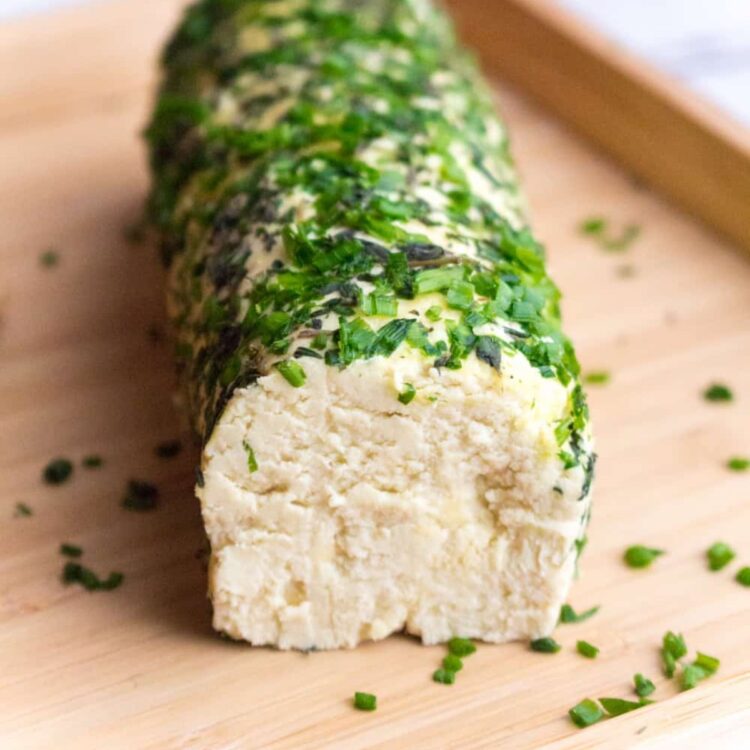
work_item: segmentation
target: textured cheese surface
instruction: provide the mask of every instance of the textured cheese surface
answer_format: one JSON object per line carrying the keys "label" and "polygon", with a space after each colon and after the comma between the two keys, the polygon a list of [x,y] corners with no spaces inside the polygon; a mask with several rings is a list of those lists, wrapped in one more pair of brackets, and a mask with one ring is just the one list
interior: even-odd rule
{"label": "textured cheese surface", "polygon": [[[212,551],[210,577],[215,627],[236,639],[297,649],[351,647],[366,639],[380,639],[403,629],[433,644],[458,634],[494,642],[547,635],[554,626],[568,590],[576,560],[575,545],[589,501],[579,499],[583,470],[561,471],[550,415],[561,413],[568,395],[556,380],[542,378],[521,355],[507,358],[501,374],[473,359],[459,371],[437,370],[422,356],[406,353],[359,363],[341,371],[317,361],[308,362],[306,387],[294,389],[276,372],[235,393],[204,451],[204,487],[198,490]],[[408,406],[396,400],[405,380],[414,384],[418,394]],[[259,469],[250,475],[243,440],[252,445]]]}

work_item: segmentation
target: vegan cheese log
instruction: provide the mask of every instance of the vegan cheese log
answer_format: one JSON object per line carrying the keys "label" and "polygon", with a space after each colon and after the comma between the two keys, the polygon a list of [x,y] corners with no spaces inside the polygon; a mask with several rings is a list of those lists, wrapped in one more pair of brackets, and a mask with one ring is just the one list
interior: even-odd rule
{"label": "vegan cheese log", "polygon": [[204,444],[196,487],[211,548],[210,590],[215,628],[236,639],[296,649],[348,647],[404,629],[430,644],[462,635],[494,642],[549,635],[569,588],[588,517],[594,458],[573,346],[560,330],[558,291],[546,273],[542,248],[527,227],[504,127],[494,114],[491,96],[454,36],[446,16],[425,0],[205,0],[192,6],[165,50],[163,81],[149,133],[154,181],[149,207],[170,269],[168,297],[187,411]]}

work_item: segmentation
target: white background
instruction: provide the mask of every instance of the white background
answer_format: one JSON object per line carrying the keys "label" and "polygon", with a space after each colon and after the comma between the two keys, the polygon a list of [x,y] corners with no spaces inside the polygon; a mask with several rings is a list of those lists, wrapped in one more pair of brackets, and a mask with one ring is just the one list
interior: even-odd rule
{"label": "white background", "polygon": [[[696,91],[717,103],[750,126],[750,0],[556,0],[561,4],[582,15],[612,38],[645,57],[671,74],[685,81]],[[46,11],[56,7],[95,0],[0,0],[0,23],[17,15]]]}

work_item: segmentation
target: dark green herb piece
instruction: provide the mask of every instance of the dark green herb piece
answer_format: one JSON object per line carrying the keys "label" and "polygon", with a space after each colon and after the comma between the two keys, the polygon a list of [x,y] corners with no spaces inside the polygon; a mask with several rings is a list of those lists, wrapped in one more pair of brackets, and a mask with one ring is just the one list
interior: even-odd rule
{"label": "dark green herb piece", "polygon": [[362,711],[374,711],[377,707],[377,697],[373,694],[361,692],[355,692],[353,702],[355,708]]}
{"label": "dark green herb piece", "polygon": [[607,223],[605,219],[601,217],[593,217],[586,219],[580,224],[579,229],[582,234],[596,236],[602,234],[605,230],[607,226]]}
{"label": "dark green herb piece", "polygon": [[103,590],[112,590],[120,586],[124,579],[123,573],[117,572],[111,572],[106,579],[100,579],[98,575],[91,570],[76,562],[68,561],[64,566],[62,574],[62,579],[65,584],[77,583],[81,585],[86,589],[90,591]]}
{"label": "dark green herb piece", "polygon": [[442,664],[444,669],[451,671],[456,672],[460,671],[463,667],[463,663],[461,658],[453,654],[449,654],[444,657]]}
{"label": "dark green herb piece", "polygon": [[306,382],[306,373],[300,364],[293,360],[285,360],[275,364],[275,366],[283,377],[295,388],[301,387]]}
{"label": "dark green herb piece", "polygon": [[243,439],[243,447],[246,453],[247,457],[247,464],[249,472],[253,473],[258,470],[258,464],[253,449],[247,441]]}
{"label": "dark green herb piece", "polygon": [[662,650],[661,652],[663,665],[665,675],[670,678],[673,677],[676,667],[677,660],[678,660],[687,654],[687,647],[682,635],[673,633],[672,631],[668,631],[663,637]]}
{"label": "dark green herb piece", "polygon": [[708,387],[703,393],[705,400],[713,402],[731,402],[733,399],[733,394],[727,385],[715,383]]}
{"label": "dark green herb piece", "polygon": [[599,698],[600,703],[609,716],[614,717],[624,714],[642,707],[652,702],[644,699],[636,702],[618,698]]}
{"label": "dark green herb piece", "polygon": [[634,568],[644,568],[650,566],[653,561],[659,556],[664,554],[666,550],[646,547],[642,545],[635,545],[628,548],[624,554],[624,559],[627,565]]}
{"label": "dark green herb piece", "polygon": [[744,586],[750,587],[750,567],[742,567],[736,575],[736,581]]}
{"label": "dark green herb piece", "polygon": [[600,707],[592,699],[585,699],[569,710],[568,714],[575,725],[580,728],[585,728],[600,721],[605,716]]}
{"label": "dark green herb piece", "polygon": [[59,551],[62,555],[76,558],[81,556],[83,552],[82,548],[79,546],[67,543],[62,543],[60,546]]}
{"label": "dark green herb piece", "polygon": [[747,471],[750,467],[750,459],[743,457],[733,457],[728,460],[727,465],[728,468],[733,471],[742,472]]}
{"label": "dark green herb piece", "polygon": [[68,459],[62,458],[58,458],[49,462],[43,471],[43,479],[46,483],[56,485],[61,484],[69,479],[73,471],[73,465]]}
{"label": "dark green herb piece", "polygon": [[720,665],[719,659],[698,652],[696,659],[693,663],[684,667],[681,680],[681,686],[682,690],[686,690],[694,688],[698,682],[714,674],[718,669]]}
{"label": "dark green herb piece", "polygon": [[414,398],[416,394],[416,390],[412,383],[404,383],[404,390],[398,394],[398,399],[402,404],[406,405],[410,403]]}
{"label": "dark green herb piece", "polygon": [[104,464],[103,459],[100,455],[96,454],[92,454],[84,457],[81,462],[82,466],[89,469],[99,468]]}
{"label": "dark green herb piece", "polygon": [[568,624],[582,622],[588,619],[597,613],[601,607],[598,606],[594,607],[579,614],[577,614],[570,604],[564,604],[561,608],[560,618],[559,619],[560,623]]}
{"label": "dark green herb piece", "polygon": [[122,506],[129,510],[141,512],[154,510],[158,505],[159,492],[157,487],[151,483],[139,480],[129,480],[127,484],[125,496],[122,501]]}
{"label": "dark green herb piece", "polygon": [[471,655],[476,652],[476,646],[470,639],[455,637],[448,640],[448,648],[450,653],[461,658]]}
{"label": "dark green herb piece", "polygon": [[576,644],[576,648],[579,654],[587,658],[592,659],[596,658],[600,650],[600,649],[585,641],[579,640]]}
{"label": "dark green herb piece", "polygon": [[694,660],[694,665],[699,667],[710,675],[715,673],[720,668],[720,661],[719,659],[697,651],[695,662]]}
{"label": "dark green herb piece", "polygon": [[33,511],[31,507],[25,503],[19,502],[15,504],[14,517],[28,517],[33,515]]}
{"label": "dark green herb piece", "polygon": [[584,383],[595,385],[602,385],[606,384],[610,381],[611,377],[610,373],[606,371],[594,371],[584,375]]}
{"label": "dark green herb piece", "polygon": [[706,551],[710,571],[717,571],[722,569],[734,559],[736,555],[735,551],[727,544],[723,542],[716,542]]}
{"label": "dark green herb piece", "polygon": [[56,250],[52,249],[48,249],[40,254],[39,259],[41,265],[47,268],[51,268],[57,266],[59,262],[59,254]]}
{"label": "dark green herb piece", "polygon": [[155,453],[157,457],[164,459],[169,459],[177,456],[182,451],[182,444],[179,438],[160,442],[155,448]]}
{"label": "dark green herb piece", "polygon": [[442,668],[438,668],[433,674],[433,680],[436,682],[448,685],[451,685],[455,683],[456,675],[456,671],[449,670]]}
{"label": "dark green herb piece", "polygon": [[550,637],[543,637],[530,642],[530,646],[531,650],[541,653],[556,653],[561,650],[561,645],[552,638]]}
{"label": "dark green herb piece", "polygon": [[655,690],[655,685],[651,680],[640,673],[637,673],[634,677],[635,692],[639,697],[644,698],[652,694]]}

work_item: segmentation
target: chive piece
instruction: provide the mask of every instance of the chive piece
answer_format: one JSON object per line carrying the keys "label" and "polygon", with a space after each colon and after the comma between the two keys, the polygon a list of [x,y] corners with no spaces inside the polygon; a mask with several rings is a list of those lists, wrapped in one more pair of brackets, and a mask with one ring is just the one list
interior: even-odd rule
{"label": "chive piece", "polygon": [[43,480],[48,484],[58,485],[63,483],[69,479],[73,471],[73,465],[68,459],[62,458],[58,458],[49,462],[43,471]]}
{"label": "chive piece", "polygon": [[611,379],[611,374],[606,371],[592,371],[584,376],[584,380],[587,384],[598,385],[606,385]]}
{"label": "chive piece", "polygon": [[742,585],[750,588],[750,567],[747,566],[740,569],[736,575],[736,581]]}
{"label": "chive piece", "polygon": [[82,548],[79,546],[67,543],[61,543],[59,550],[60,554],[68,557],[72,557],[76,558],[81,556],[83,552]]}
{"label": "chive piece", "polygon": [[438,668],[433,674],[433,680],[436,682],[447,685],[451,685],[455,683],[456,672],[442,668]]}
{"label": "chive piece", "polygon": [[661,654],[662,658],[662,663],[663,669],[665,676],[671,679],[674,675],[676,668],[676,661],[672,654],[667,651],[662,650]]}
{"label": "chive piece", "polygon": [[398,399],[402,404],[406,405],[410,403],[414,398],[416,394],[416,390],[412,383],[404,383],[404,390],[398,394]]}
{"label": "chive piece", "polygon": [[463,667],[463,663],[462,659],[454,654],[449,654],[444,657],[442,664],[444,669],[449,671],[456,672],[460,671]]}
{"label": "chive piece", "polygon": [[541,653],[557,653],[561,648],[560,644],[550,637],[545,637],[533,640],[530,643],[531,650]]}
{"label": "chive piece", "polygon": [[59,262],[59,254],[56,250],[52,249],[48,249],[40,254],[39,259],[41,265],[47,268],[51,268],[57,266]]}
{"label": "chive piece", "polygon": [[465,275],[465,271],[463,266],[454,265],[431,269],[424,270],[417,273],[414,279],[414,290],[417,295],[421,295],[430,292],[441,291],[449,288],[453,282],[459,282],[463,280]]}
{"label": "chive piece", "polygon": [[634,677],[635,692],[639,697],[644,698],[652,694],[655,690],[655,685],[651,680],[640,673],[637,673]]}
{"label": "chive piece", "polygon": [[644,568],[650,566],[653,561],[659,556],[665,553],[665,550],[646,547],[642,545],[635,545],[628,548],[624,554],[624,559],[627,565],[633,568]]}
{"label": "chive piece", "polygon": [[448,306],[455,309],[464,310],[470,310],[474,297],[474,287],[470,282],[462,281],[454,281],[447,290],[446,297]]}
{"label": "chive piece", "polygon": [[580,728],[585,728],[600,721],[605,716],[600,707],[592,699],[585,699],[579,703],[568,711],[569,716],[575,725]]}
{"label": "chive piece", "polygon": [[157,506],[159,492],[157,487],[149,482],[138,480],[129,480],[127,484],[126,491],[121,504],[126,509],[140,512],[154,510]]}
{"label": "chive piece", "polygon": [[706,678],[712,674],[697,664],[691,664],[684,667],[680,685],[682,690],[687,690],[692,689],[696,686],[698,682]]}
{"label": "chive piece", "polygon": [[377,697],[373,694],[361,692],[355,692],[354,697],[353,704],[356,709],[362,711],[374,711],[377,707]]}
{"label": "chive piece", "polygon": [[586,641],[580,640],[576,644],[576,648],[578,653],[583,656],[587,658],[592,659],[596,658],[600,650],[599,648],[594,646]]}
{"label": "chive piece", "polygon": [[461,658],[471,655],[476,652],[476,645],[470,640],[465,638],[455,637],[448,640],[448,648],[450,653]]}
{"label": "chive piece", "polygon": [[81,463],[83,467],[88,469],[99,468],[104,464],[103,460],[101,456],[97,454],[86,455],[82,460]]}
{"label": "chive piece", "polygon": [[601,217],[591,217],[582,222],[579,227],[580,232],[586,235],[600,235],[606,228],[606,220]]}
{"label": "chive piece", "polygon": [[437,321],[441,318],[443,309],[438,305],[433,305],[428,308],[425,312],[427,319],[433,322]]}
{"label": "chive piece", "polygon": [[570,604],[564,604],[561,608],[560,618],[559,619],[560,623],[568,624],[582,622],[588,619],[597,613],[601,607],[598,606],[594,607],[579,614],[577,614]]}
{"label": "chive piece", "polygon": [[670,678],[674,676],[676,665],[678,660],[687,654],[687,647],[682,635],[673,633],[672,631],[668,631],[663,637],[662,648],[662,660],[665,675]]}
{"label": "chive piece", "polygon": [[296,388],[300,387],[306,382],[306,373],[300,364],[293,360],[285,360],[275,364],[275,366],[280,373],[287,381],[291,385]]}
{"label": "chive piece", "polygon": [[33,511],[31,507],[25,503],[19,502],[15,504],[14,517],[28,517],[33,515]]}
{"label": "chive piece", "polygon": [[703,394],[705,400],[712,402],[731,402],[733,399],[733,393],[725,384],[714,383],[705,390]]}
{"label": "chive piece", "polygon": [[113,590],[121,585],[124,580],[124,575],[120,572],[111,572],[106,580],[100,581],[98,589],[103,590]]}
{"label": "chive piece", "polygon": [[723,542],[716,542],[706,551],[710,571],[717,571],[722,569],[733,560],[736,555],[735,551],[728,545]]}
{"label": "chive piece", "polygon": [[710,675],[714,674],[719,669],[720,663],[719,659],[697,651],[695,662],[694,660],[694,665],[699,667],[704,670]]}
{"label": "chive piece", "polygon": [[731,457],[727,462],[727,466],[730,470],[740,472],[748,470],[750,467],[750,459],[743,457]]}
{"label": "chive piece", "polygon": [[178,439],[172,439],[160,443],[155,447],[154,451],[157,457],[164,459],[169,459],[178,455],[182,449],[182,442]]}
{"label": "chive piece", "polygon": [[124,579],[123,574],[118,572],[111,572],[106,580],[101,580],[94,572],[77,562],[70,561],[65,564],[62,574],[62,581],[67,585],[71,583],[78,583],[86,589],[90,591],[103,590],[112,590],[120,586]]}
{"label": "chive piece", "polygon": [[636,701],[630,701],[625,699],[615,698],[599,698],[599,701],[609,716],[614,717],[624,714],[642,707],[651,702],[646,700]]}
{"label": "chive piece", "polygon": [[365,314],[371,316],[395,317],[398,312],[398,303],[395,297],[388,295],[379,294],[374,292],[365,297],[363,301],[362,309]]}
{"label": "chive piece", "polygon": [[243,440],[243,447],[246,453],[247,457],[247,464],[249,473],[253,473],[257,471],[259,467],[255,456],[254,451],[250,444],[245,440]]}

